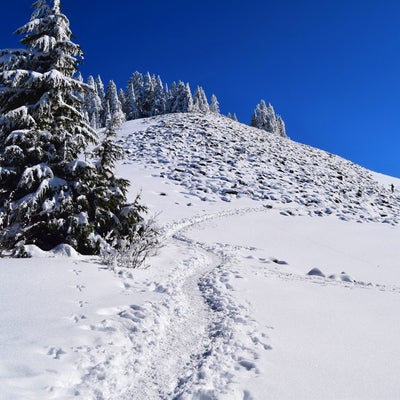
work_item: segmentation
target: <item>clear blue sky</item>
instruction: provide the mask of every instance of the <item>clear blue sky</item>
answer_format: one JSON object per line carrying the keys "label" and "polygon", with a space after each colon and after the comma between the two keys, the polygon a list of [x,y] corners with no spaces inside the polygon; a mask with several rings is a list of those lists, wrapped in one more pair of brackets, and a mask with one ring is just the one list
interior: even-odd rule
{"label": "clear blue sky", "polygon": [[[222,113],[235,112],[241,122],[248,123],[254,107],[262,98],[271,103],[286,123],[288,135],[293,139],[335,153],[376,171],[400,177],[400,2],[392,0],[259,0],[255,1],[231,0],[108,1],[66,0],[62,2],[62,10],[70,19],[72,31],[85,53],[85,63],[80,70],[84,76],[100,73],[105,83],[113,78],[119,87],[123,87],[134,70],[159,74],[166,84],[176,80],[188,81],[194,90],[197,84],[203,86],[209,98],[214,92],[220,101]],[[30,19],[32,0],[3,1],[0,29],[0,48],[17,47],[19,38],[11,33]]]}

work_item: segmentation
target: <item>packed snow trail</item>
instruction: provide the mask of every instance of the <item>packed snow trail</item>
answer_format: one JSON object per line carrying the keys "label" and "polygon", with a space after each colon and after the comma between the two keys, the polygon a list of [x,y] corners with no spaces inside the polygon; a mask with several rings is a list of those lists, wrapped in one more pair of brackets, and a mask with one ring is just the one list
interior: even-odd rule
{"label": "packed snow trail", "polygon": [[[166,230],[166,234],[174,239],[175,244],[186,258],[169,274],[167,281],[160,284],[158,290],[168,295],[160,306],[152,305],[152,313],[158,315],[153,321],[160,320],[166,322],[159,330],[159,344],[149,348],[148,353],[143,355],[144,361],[131,387],[121,398],[128,399],[186,399],[199,398],[203,399],[224,398],[240,399],[248,398],[249,393],[241,385],[235,384],[238,368],[252,374],[258,374],[255,360],[259,357],[253,347],[258,347],[268,351],[270,347],[259,333],[255,324],[247,314],[246,307],[236,302],[229,294],[229,286],[227,280],[228,271],[234,262],[219,246],[207,246],[194,241],[182,234],[184,230],[210,220],[263,210],[259,208],[232,210],[190,218],[171,224]],[[237,333],[244,330],[246,335]],[[141,341],[135,332],[136,340]],[[247,334],[249,339],[242,340]]]}
{"label": "packed snow trail", "polygon": [[[151,327],[144,324],[142,332],[138,326],[131,339],[143,351],[139,359],[135,361],[135,373],[129,390],[121,395],[121,399],[166,399],[171,398],[182,380],[187,376],[195,372],[197,362],[207,347],[207,329],[209,316],[198,286],[198,281],[201,275],[208,272],[214,266],[213,261],[207,254],[203,254],[197,251],[193,252],[185,246],[178,246],[179,250],[185,255],[185,259],[172,270],[166,282],[160,283],[156,290],[167,295],[160,304],[149,304],[140,309],[144,321],[149,319],[155,325]],[[134,309],[120,314],[124,318],[135,321],[138,311]]]}
{"label": "packed snow trail", "polygon": [[[98,312],[108,317],[97,325],[93,325],[87,328],[104,334],[101,340],[116,345],[118,349],[100,344],[95,348],[85,349],[80,367],[82,371],[82,380],[71,392],[85,398],[108,399],[186,399],[199,398],[206,399],[223,398],[236,399],[251,398],[237,375],[256,375],[260,373],[257,366],[258,352],[270,349],[265,336],[249,315],[248,306],[241,304],[230,295],[229,275],[238,273],[234,270],[235,258],[225,253],[223,247],[217,244],[211,246],[196,242],[184,235],[184,229],[193,228],[206,221],[259,211],[263,208],[246,208],[189,218],[170,225],[166,230],[166,235],[170,238],[166,246],[169,252],[177,255],[165,275],[158,280],[147,283],[148,289],[156,294],[153,301],[148,301],[122,309],[103,309]],[[127,282],[133,277],[130,273],[121,269],[121,274]]]}

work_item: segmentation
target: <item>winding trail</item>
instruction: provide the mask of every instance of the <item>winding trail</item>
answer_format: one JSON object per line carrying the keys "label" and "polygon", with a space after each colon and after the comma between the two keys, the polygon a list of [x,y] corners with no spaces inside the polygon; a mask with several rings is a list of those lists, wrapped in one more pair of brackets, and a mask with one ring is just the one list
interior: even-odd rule
{"label": "winding trail", "polygon": [[[213,399],[222,394],[231,398],[246,398],[247,392],[235,384],[236,369],[241,369],[252,374],[258,372],[255,362],[257,355],[253,349],[254,345],[260,346],[265,350],[271,348],[257,335],[259,331],[249,316],[245,306],[237,304],[229,292],[229,286],[225,284],[227,271],[234,263],[233,257],[229,256],[218,246],[209,246],[194,241],[184,235],[184,231],[206,221],[245,213],[264,211],[262,207],[226,211],[190,218],[171,224],[164,232],[172,241],[168,245],[177,246],[185,258],[172,269],[165,281],[160,282],[157,290],[167,294],[160,304],[148,304],[140,310],[158,327],[157,332],[153,329],[150,335],[148,329],[136,330],[131,337],[132,343],[142,343],[142,362],[136,360],[140,365],[128,390],[120,399],[189,399],[194,398]],[[244,329],[248,335],[248,343],[243,343],[243,336],[235,333]],[[130,315],[124,314],[125,319]]]}
{"label": "winding trail", "polygon": [[[231,284],[236,278],[241,278],[239,266],[243,263],[243,257],[254,252],[255,248],[218,243],[206,243],[192,239],[191,235],[201,224],[223,218],[252,213],[270,212],[264,207],[234,209],[196,216],[177,221],[165,227],[164,231],[167,253],[177,255],[176,259],[169,260],[162,274],[146,286],[139,282],[140,290],[154,293],[154,297],[139,305],[135,304],[106,312],[108,318],[90,329],[103,333],[103,342],[119,345],[117,349],[99,344],[97,348],[87,349],[86,361],[81,364],[82,371],[88,371],[75,391],[87,398],[128,400],[185,399],[252,399],[251,391],[246,388],[246,381],[258,376],[266,377],[265,364],[258,361],[264,358],[263,353],[271,349],[267,332],[271,327],[261,326],[252,316],[254,312],[243,296],[234,293]],[[300,281],[308,284],[333,285],[353,289],[357,288],[398,292],[399,288],[380,285],[368,285],[361,282],[342,282],[316,277],[288,273],[274,267],[274,262],[264,261],[262,272],[265,276],[285,281]],[[135,275],[125,271],[121,276],[128,288]],[[96,394],[90,391],[96,387]]]}

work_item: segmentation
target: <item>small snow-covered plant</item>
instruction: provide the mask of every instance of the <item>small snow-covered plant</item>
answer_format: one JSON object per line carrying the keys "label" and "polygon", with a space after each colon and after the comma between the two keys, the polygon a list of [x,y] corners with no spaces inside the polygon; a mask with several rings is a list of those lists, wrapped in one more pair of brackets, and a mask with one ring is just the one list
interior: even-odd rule
{"label": "small snow-covered plant", "polygon": [[160,230],[156,223],[155,218],[154,217],[137,223],[132,229],[131,236],[120,239],[111,246],[104,247],[101,252],[101,256],[104,263],[113,269],[118,267],[123,268],[138,268],[144,265],[147,258],[155,254],[162,245],[160,238]]}

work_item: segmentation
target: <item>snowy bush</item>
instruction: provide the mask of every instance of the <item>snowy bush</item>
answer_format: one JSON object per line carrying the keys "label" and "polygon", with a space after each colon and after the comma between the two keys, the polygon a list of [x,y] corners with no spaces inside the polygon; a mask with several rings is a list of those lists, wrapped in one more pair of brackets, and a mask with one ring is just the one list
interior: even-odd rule
{"label": "snowy bush", "polygon": [[136,224],[133,228],[133,235],[129,238],[118,239],[118,243],[114,243],[114,247],[108,246],[104,247],[101,252],[101,256],[104,263],[113,269],[117,267],[130,268],[137,268],[143,266],[147,258],[155,254],[162,245],[160,238],[160,231],[154,217]]}

